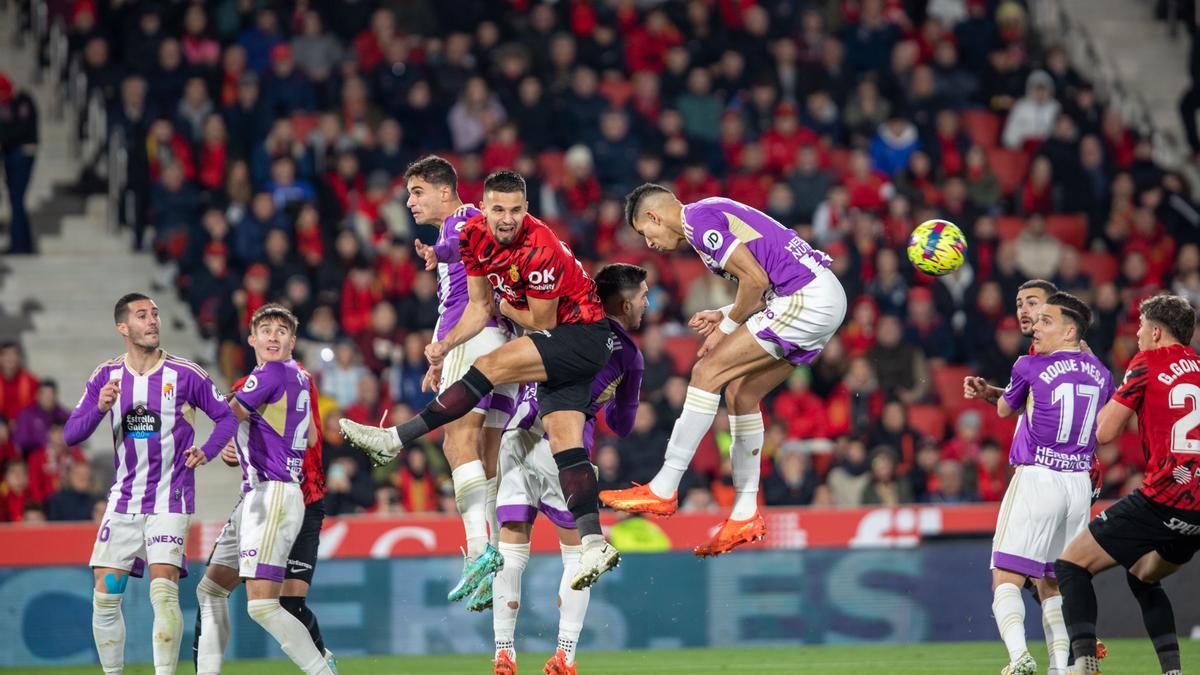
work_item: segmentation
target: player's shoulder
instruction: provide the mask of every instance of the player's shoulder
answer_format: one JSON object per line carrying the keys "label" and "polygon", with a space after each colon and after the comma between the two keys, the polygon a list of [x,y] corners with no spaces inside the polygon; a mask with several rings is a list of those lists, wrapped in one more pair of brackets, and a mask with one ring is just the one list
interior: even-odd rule
{"label": "player's shoulder", "polygon": [[164,352],[165,358],[165,363],[182,372],[187,372],[195,375],[204,380],[210,379],[209,374],[199,365],[193,361]]}
{"label": "player's shoulder", "polygon": [[[468,242],[476,241],[481,236],[487,232],[486,220],[481,212],[471,216],[461,223],[461,227],[459,228],[460,238]],[[452,218],[447,221],[454,219]]]}
{"label": "player's shoulder", "polygon": [[623,354],[624,360],[631,365],[640,365],[644,364],[644,360],[637,344],[630,333],[616,320],[610,318],[608,319],[610,330],[614,337],[614,356],[619,352]]}
{"label": "player's shoulder", "polygon": [[88,378],[89,381],[101,376],[106,371],[114,367],[123,367],[125,359],[125,354],[120,354],[97,365]]}
{"label": "player's shoulder", "polygon": [[537,217],[527,213],[524,217],[523,227],[525,231],[524,235],[527,245],[540,246],[547,245],[551,243],[557,244],[560,240],[551,228]]}

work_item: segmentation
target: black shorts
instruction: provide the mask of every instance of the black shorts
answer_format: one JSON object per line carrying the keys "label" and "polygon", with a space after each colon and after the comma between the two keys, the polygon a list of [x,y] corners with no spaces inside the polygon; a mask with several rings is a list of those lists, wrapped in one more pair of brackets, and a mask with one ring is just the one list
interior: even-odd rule
{"label": "black shorts", "polygon": [[1148,552],[1156,551],[1167,561],[1177,565],[1186,564],[1200,548],[1200,511],[1188,511],[1160,505],[1145,497],[1141,492],[1135,491],[1109,507],[1090,523],[1089,529],[1100,546],[1122,566],[1128,569]]}
{"label": "black shorts", "polygon": [[306,505],[302,525],[288,557],[285,575],[285,579],[295,579],[311,585],[318,553],[320,533],[325,515],[324,500],[319,500]]}
{"label": "black shorts", "polygon": [[571,410],[589,414],[591,407],[591,387],[594,379],[607,363],[613,350],[613,336],[607,319],[591,324],[564,324],[549,330],[532,332],[528,334],[541,356],[548,378],[544,383],[539,383],[537,397],[540,415],[558,411]]}

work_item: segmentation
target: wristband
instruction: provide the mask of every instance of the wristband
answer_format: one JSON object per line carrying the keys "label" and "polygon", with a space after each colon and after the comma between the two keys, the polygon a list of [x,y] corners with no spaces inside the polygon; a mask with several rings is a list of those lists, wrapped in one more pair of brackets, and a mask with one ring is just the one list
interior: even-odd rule
{"label": "wristband", "polygon": [[718,327],[721,332],[727,335],[732,333],[738,329],[741,324],[733,320],[727,316],[725,316],[720,323]]}

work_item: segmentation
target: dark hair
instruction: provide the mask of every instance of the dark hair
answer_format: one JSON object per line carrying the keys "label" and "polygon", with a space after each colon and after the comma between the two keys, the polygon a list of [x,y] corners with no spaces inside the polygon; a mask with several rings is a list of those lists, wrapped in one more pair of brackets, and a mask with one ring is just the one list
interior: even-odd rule
{"label": "dark hair", "polygon": [[1055,284],[1049,281],[1041,279],[1032,279],[1025,282],[1018,287],[1018,292],[1034,289],[1040,289],[1048,296],[1058,293],[1059,290]]}
{"label": "dark hair", "polygon": [[526,183],[524,179],[518,172],[506,169],[496,171],[487,176],[484,182],[484,193],[491,191],[505,193],[519,193],[526,195]]}
{"label": "dark hair", "polygon": [[405,171],[404,176],[406,181],[417,178],[434,185],[443,185],[448,186],[453,190],[457,190],[457,173],[451,162],[437,155],[427,155],[409,164]]}
{"label": "dark hair", "polygon": [[1146,320],[1156,323],[1165,329],[1178,341],[1182,344],[1190,344],[1195,329],[1196,317],[1195,311],[1185,299],[1177,295],[1161,294],[1146,299],[1139,305],[1139,312]]}
{"label": "dark hair", "polygon": [[644,183],[633,190],[625,197],[625,218],[628,225],[632,228],[636,218],[641,202],[646,196],[657,193],[673,194],[669,189],[661,185],[653,183]]}
{"label": "dark hair", "polygon": [[1064,316],[1073,321],[1077,329],[1077,338],[1082,339],[1091,323],[1092,313],[1088,305],[1075,296],[1065,292],[1055,292],[1046,299],[1046,304],[1059,306]]}
{"label": "dark hair", "polygon": [[57,391],[58,387],[57,383],[54,379],[50,378],[42,378],[38,384],[39,388],[41,387],[45,387],[53,389]]}
{"label": "dark hair", "polygon": [[274,303],[269,303],[261,307],[253,314],[251,322],[251,332],[255,331],[259,325],[268,320],[277,320],[284,324],[289,330],[292,335],[295,336],[298,328],[298,319],[292,312],[280,304]]}
{"label": "dark hair", "polygon": [[647,278],[647,269],[635,265],[622,263],[614,263],[604,266],[595,277],[597,292],[602,302],[606,303],[612,298],[623,291],[639,289],[641,284]]}
{"label": "dark hair", "polygon": [[117,302],[114,309],[114,319],[116,324],[124,323],[127,319],[129,311],[129,305],[135,302],[152,299],[148,296],[141,293],[133,292],[122,296]]}

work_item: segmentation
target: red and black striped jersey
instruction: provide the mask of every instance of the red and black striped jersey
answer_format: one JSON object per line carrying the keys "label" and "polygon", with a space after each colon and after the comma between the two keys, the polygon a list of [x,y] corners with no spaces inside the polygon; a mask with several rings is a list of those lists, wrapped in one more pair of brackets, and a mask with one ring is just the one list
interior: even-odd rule
{"label": "red and black striped jersey", "polygon": [[506,246],[497,242],[488,227],[485,216],[476,216],[467,221],[460,235],[460,255],[468,276],[485,276],[499,295],[516,309],[528,310],[527,298],[551,299],[558,298],[557,324],[590,324],[606,319],[594,282],[574,256],[569,247],[549,227],[533,216],[526,214],[514,242]]}
{"label": "red and black striped jersey", "polygon": [[[317,403],[319,399],[319,394],[316,383],[316,379],[300,364],[300,369],[308,379],[310,396],[312,403],[310,409],[317,436],[315,445],[307,449],[302,465],[303,479],[300,484],[304,498],[305,506],[324,499],[327,491],[323,463],[323,428]],[[247,375],[238,380],[232,388],[235,392],[240,390],[249,376]]]}
{"label": "red and black striped jersey", "polygon": [[1136,413],[1147,469],[1141,492],[1149,499],[1163,505],[1185,510],[1200,510],[1200,424],[1200,359],[1189,346],[1174,345],[1137,353],[1129,364],[1123,383],[1112,398]]}

